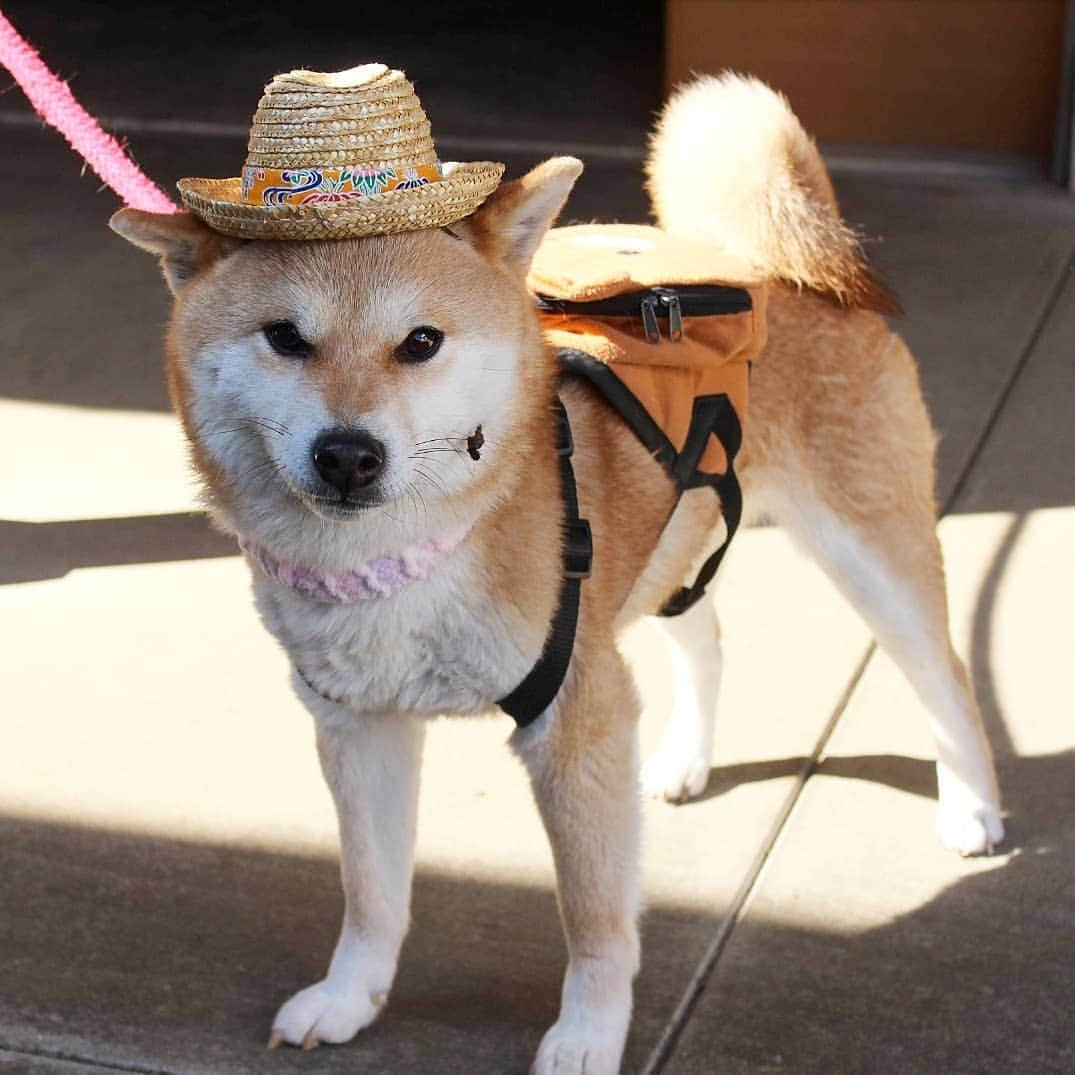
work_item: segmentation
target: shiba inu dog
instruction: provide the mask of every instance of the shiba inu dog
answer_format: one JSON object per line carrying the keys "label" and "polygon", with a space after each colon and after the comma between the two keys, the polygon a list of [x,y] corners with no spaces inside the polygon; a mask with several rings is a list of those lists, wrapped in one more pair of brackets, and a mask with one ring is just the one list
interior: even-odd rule
{"label": "shiba inu dog", "polygon": [[[123,209],[111,224],[123,237],[159,256],[176,304],[166,339],[170,385],[213,516],[248,552],[259,614],[293,659],[295,691],[314,716],[321,761],[339,813],[346,911],[327,976],[287,1000],[273,1022],[271,1045],[346,1041],[377,1017],[389,994],[408,921],[419,765],[425,717],[484,711],[518,685],[541,653],[560,594],[563,505],[551,414],[558,393],[570,416],[580,505],[593,531],[593,574],[585,581],[573,660],[556,702],[535,722],[514,735],[553,847],[569,956],[559,1017],[540,1043],[534,1071],[602,1075],[619,1070],[639,958],[639,809],[635,687],[614,642],[626,622],[655,612],[712,543],[720,512],[708,489],[677,496],[663,470],[613,412],[583,384],[559,380],[525,285],[528,263],[582,170],[574,158],[556,158],[499,187],[474,214],[451,226],[359,239],[283,242],[228,239],[187,213],[166,218]],[[746,506],[785,525],[855,604],[923,700],[938,742],[939,839],[963,855],[988,851],[1003,835],[993,763],[966,673],[949,641],[943,566],[935,529],[933,439],[912,356],[879,314],[893,306],[842,220],[821,158],[782,98],[754,80],[728,76],[695,82],[671,101],[659,123],[648,168],[656,216],[669,231],[707,239],[749,260],[770,282],[769,343],[754,369],[740,470]],[[720,656],[715,606],[704,600],[665,625],[695,674],[643,776],[651,794],[680,801],[702,792],[710,768]]]}

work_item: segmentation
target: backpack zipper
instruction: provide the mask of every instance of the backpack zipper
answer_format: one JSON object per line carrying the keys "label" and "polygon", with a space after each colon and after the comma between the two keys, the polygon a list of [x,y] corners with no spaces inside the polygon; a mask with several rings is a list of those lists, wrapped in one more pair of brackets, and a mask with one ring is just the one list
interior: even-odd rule
{"label": "backpack zipper", "polygon": [[657,295],[650,293],[645,295],[641,298],[640,307],[644,334],[647,343],[658,344],[661,338],[659,326],[657,319],[657,310],[659,299]]}
{"label": "backpack zipper", "polygon": [[748,290],[722,285],[700,285],[679,287],[657,286],[600,300],[577,302],[562,300],[543,295],[536,295],[537,306],[543,311],[569,314],[641,317],[645,339],[652,344],[658,344],[662,339],[658,318],[665,318],[668,322],[668,338],[674,343],[683,339],[683,318],[722,315],[745,312],[753,308]]}
{"label": "backpack zipper", "polygon": [[666,309],[669,322],[669,337],[672,342],[680,342],[683,336],[682,307],[679,293],[675,289],[664,287],[653,287],[652,291],[659,301]]}

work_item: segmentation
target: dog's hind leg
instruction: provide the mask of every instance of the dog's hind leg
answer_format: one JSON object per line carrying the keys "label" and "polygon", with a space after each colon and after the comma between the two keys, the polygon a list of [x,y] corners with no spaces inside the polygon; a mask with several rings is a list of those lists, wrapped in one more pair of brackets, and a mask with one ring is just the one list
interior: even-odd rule
{"label": "dog's hind leg", "polygon": [[578,658],[555,706],[533,725],[516,733],[511,743],[528,768],[534,792],[551,844],[558,877],[560,910],[569,954],[558,1020],[544,1036],[532,1069],[533,1075],[617,1075],[631,1014],[633,979],[638,967],[638,867],[640,836],[640,804],[637,786],[637,724],[639,704],[631,677],[611,642],[597,651],[591,642]]}
{"label": "dog's hind leg", "polygon": [[341,709],[326,701],[308,697],[307,702],[318,717],[318,747],[324,774],[338,810],[345,911],[339,939],[325,978],[295,995],[281,1007],[274,1020],[271,1045],[285,1042],[310,1048],[321,1042],[345,1042],[375,1019],[385,1002],[395,974],[398,955],[408,925],[421,751],[425,729],[423,721],[406,716],[368,716]]}
{"label": "dog's hind leg", "polygon": [[965,667],[954,652],[949,636],[943,566],[931,512],[910,519],[903,511],[850,521],[819,502],[785,522],[867,621],[880,644],[906,676],[926,708],[937,751],[938,797],[937,833],[944,845],[966,855],[990,851],[1003,837],[999,796],[991,753]]}
{"label": "dog's hind leg", "polygon": [[674,676],[674,700],[659,749],[646,761],[643,772],[643,785],[647,795],[673,802],[682,802],[701,794],[707,783],[713,758],[715,713],[722,669],[720,627],[712,597],[707,594],[682,615],[658,619],[671,645]]}
{"label": "dog's hind leg", "polygon": [[786,455],[770,449],[767,470],[770,511],[820,564],[863,616],[879,642],[903,672],[925,706],[936,745],[939,799],[937,829],[942,843],[964,854],[987,852],[1004,835],[992,757],[968,677],[950,642],[943,560],[937,535],[933,493],[933,434],[918,387],[915,368],[901,341],[894,340],[870,368],[859,356],[856,361],[869,372],[847,373],[848,386],[812,395],[803,424],[811,433]]}

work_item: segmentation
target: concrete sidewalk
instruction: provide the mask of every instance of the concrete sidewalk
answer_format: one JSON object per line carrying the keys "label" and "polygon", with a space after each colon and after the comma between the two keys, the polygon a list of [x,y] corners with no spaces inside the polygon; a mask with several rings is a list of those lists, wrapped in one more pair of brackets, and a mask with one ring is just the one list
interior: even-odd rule
{"label": "concrete sidewalk", "polygon": [[[103,228],[112,201],[92,191],[51,134],[0,128],[0,152],[42,183],[33,192],[0,174],[5,336],[0,378],[0,618],[6,664],[0,757],[0,1072],[523,1072],[556,1010],[564,958],[549,853],[521,770],[506,751],[507,718],[435,724],[427,747],[412,931],[386,1015],[352,1044],[305,1053],[262,1049],[276,1005],[323,972],[340,914],[334,815],[315,763],[310,722],[288,690],[286,660],[254,619],[243,563],[196,516],[180,438],[162,391],[159,339],[168,301],[150,263]],[[995,858],[962,862],[934,845],[932,757],[921,707],[829,584],[775,529],[748,530],[738,539],[719,592],[728,648],[717,766],[699,803],[646,806],[644,954],[626,1072],[1059,1072],[1075,1065],[1071,1024],[1075,861],[1070,684],[1075,530],[1074,330],[1075,203],[1046,187],[925,187],[877,181],[840,184],[847,215],[883,241],[873,252],[909,311],[901,326],[917,353],[941,440],[941,496],[952,508],[943,528],[958,649],[969,658],[1000,762],[1011,837]],[[231,174],[242,142],[143,138],[138,149],[157,175]],[[640,217],[637,169],[606,163],[592,169],[566,216]],[[628,639],[648,705],[642,736],[653,747],[671,681],[659,638],[645,626]]]}

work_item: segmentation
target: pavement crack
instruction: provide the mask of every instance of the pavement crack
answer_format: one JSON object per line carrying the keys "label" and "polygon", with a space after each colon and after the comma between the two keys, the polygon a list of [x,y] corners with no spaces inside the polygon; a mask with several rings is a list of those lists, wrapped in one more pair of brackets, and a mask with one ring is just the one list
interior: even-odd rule
{"label": "pavement crack", "polygon": [[42,1048],[24,1047],[8,1044],[0,1043],[0,1056],[37,1058],[91,1067],[106,1071],[115,1071],[131,1073],[138,1075],[176,1075],[176,1073],[164,1068],[146,1066],[130,1063],[121,1063],[99,1059],[64,1050]]}
{"label": "pavement crack", "polygon": [[764,870],[798,803],[808,780],[817,770],[830,740],[877,648],[877,642],[871,642],[867,647],[818,738],[811,753],[805,760],[796,777],[794,783],[734,895],[728,911],[700,960],[677,1006],[643,1068],[641,1075],[658,1075],[672,1056],[680,1036],[708,982],[731,935],[748,908],[752,897],[762,880]]}

